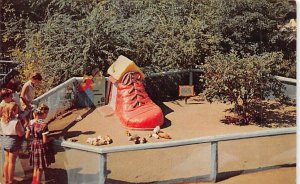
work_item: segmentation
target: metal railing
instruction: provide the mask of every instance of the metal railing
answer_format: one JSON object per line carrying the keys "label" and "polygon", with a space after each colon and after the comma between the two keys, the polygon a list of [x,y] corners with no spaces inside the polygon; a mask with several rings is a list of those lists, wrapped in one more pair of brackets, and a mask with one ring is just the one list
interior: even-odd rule
{"label": "metal railing", "polygon": [[283,82],[288,83],[286,84],[291,84],[296,85],[297,81],[296,79],[290,78],[279,76],[275,76],[276,79]]}
{"label": "metal railing", "polygon": [[0,60],[0,77],[2,77],[6,75],[18,65],[18,62],[12,61],[6,61]]}
{"label": "metal railing", "polygon": [[[216,182],[217,177],[218,173],[218,143],[222,141],[228,141],[246,139],[262,137],[275,136],[292,134],[296,134],[298,128],[282,128],[278,129],[272,130],[259,131],[248,133],[238,133],[225,135],[221,135],[202,137],[184,140],[171,141],[167,142],[159,143],[154,143],[134,145],[119,146],[107,148],[101,148],[93,146],[81,144],[74,142],[65,141],[59,140],[55,140],[55,144],[65,147],[99,154],[100,160],[99,166],[100,168],[99,177],[100,179],[98,183],[103,184],[106,182],[107,174],[107,154],[112,153],[122,152],[143,150],[154,149],[167,148],[181,146],[193,145],[197,144],[210,143],[211,145],[211,168],[209,180]],[[262,169],[260,167],[256,169],[258,171]]]}
{"label": "metal railing", "polygon": [[4,86],[8,81],[14,77],[14,76],[19,74],[20,73],[13,69],[18,65],[18,62],[12,61],[6,61],[0,60],[0,88]]}

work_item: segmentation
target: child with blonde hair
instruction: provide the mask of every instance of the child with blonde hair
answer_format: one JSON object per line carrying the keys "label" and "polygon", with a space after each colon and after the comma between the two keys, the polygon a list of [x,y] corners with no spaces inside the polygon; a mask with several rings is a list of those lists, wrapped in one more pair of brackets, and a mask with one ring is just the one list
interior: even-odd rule
{"label": "child with blonde hair", "polygon": [[26,129],[26,138],[29,138],[30,135],[32,135],[33,139],[31,143],[30,160],[30,165],[34,167],[33,174],[32,184],[39,184],[44,170],[45,169],[52,163],[56,162],[55,161],[53,153],[51,153],[50,148],[48,142],[52,140],[48,137],[49,132],[47,124],[45,120],[48,114],[49,108],[45,104],[41,104],[36,110],[34,113],[34,119]]}
{"label": "child with blonde hair", "polygon": [[18,156],[20,148],[21,150],[21,145],[23,141],[24,131],[23,127],[19,119],[17,118],[20,111],[20,109],[18,105],[14,102],[9,102],[4,106],[2,110],[1,125],[3,135],[2,140],[2,145],[4,149],[5,158],[4,165],[4,177],[5,183],[13,183],[16,159]]}

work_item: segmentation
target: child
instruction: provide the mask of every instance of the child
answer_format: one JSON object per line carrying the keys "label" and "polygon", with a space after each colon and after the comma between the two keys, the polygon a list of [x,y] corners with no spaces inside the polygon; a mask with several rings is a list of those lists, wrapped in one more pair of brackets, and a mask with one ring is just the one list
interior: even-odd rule
{"label": "child", "polygon": [[5,105],[13,101],[13,95],[12,97],[13,91],[10,89],[4,88],[2,89],[1,89],[0,93],[2,101],[1,100],[0,107],[0,119],[2,116],[2,111]]}
{"label": "child", "polygon": [[13,92],[13,100],[18,104],[21,109],[20,98],[19,94],[21,87],[21,83],[18,79],[14,78],[13,78],[10,80],[9,81],[6,86],[7,88],[12,90]]}
{"label": "child", "polygon": [[2,145],[4,149],[5,153],[4,170],[4,175],[5,183],[13,183],[14,174],[16,159],[21,148],[21,145],[23,141],[24,131],[23,127],[21,123],[17,117],[19,112],[20,112],[19,106],[14,102],[9,102],[3,107],[2,111],[1,126],[3,134],[2,141]]}
{"label": "child", "polygon": [[30,134],[32,134],[33,138],[31,145],[30,161],[30,165],[34,166],[32,184],[36,184],[40,183],[41,177],[45,168],[47,168],[50,164],[55,162],[54,156],[51,152],[50,149],[49,144],[47,144],[51,139],[47,136],[49,132],[48,129],[47,123],[44,121],[48,114],[49,109],[47,105],[41,104],[34,113],[35,114],[35,118],[33,123],[29,125],[26,129],[26,138],[29,138]]}
{"label": "child", "polygon": [[31,104],[35,97],[35,87],[42,81],[42,77],[40,73],[35,73],[37,72],[33,73],[28,81],[23,85],[20,96],[20,100],[22,109],[24,112],[22,116],[26,118],[24,118],[25,121],[24,126],[26,127],[28,125],[29,121],[31,115],[30,114],[32,108],[32,104]]}

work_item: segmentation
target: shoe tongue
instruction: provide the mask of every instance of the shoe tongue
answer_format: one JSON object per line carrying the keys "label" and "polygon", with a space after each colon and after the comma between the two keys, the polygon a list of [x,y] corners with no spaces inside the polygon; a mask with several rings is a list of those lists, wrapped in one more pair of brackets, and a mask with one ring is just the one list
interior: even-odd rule
{"label": "shoe tongue", "polygon": [[141,76],[140,73],[136,72],[128,72],[125,74],[124,75],[122,79],[122,83],[125,85],[129,85],[133,83],[137,80],[140,80]]}

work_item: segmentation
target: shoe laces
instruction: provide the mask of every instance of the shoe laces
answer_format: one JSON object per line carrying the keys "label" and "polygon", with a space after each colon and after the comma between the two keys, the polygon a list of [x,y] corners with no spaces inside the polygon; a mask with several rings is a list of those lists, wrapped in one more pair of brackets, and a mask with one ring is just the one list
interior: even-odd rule
{"label": "shoe laces", "polygon": [[133,93],[135,94],[131,97],[131,101],[133,102],[131,106],[133,108],[137,108],[135,107],[140,106],[144,104],[145,104],[144,99],[145,97],[141,88],[139,87],[141,82],[141,77],[140,73],[136,72],[127,72],[123,77],[121,83],[122,81],[122,85],[131,86],[132,86],[128,91],[129,94]]}

